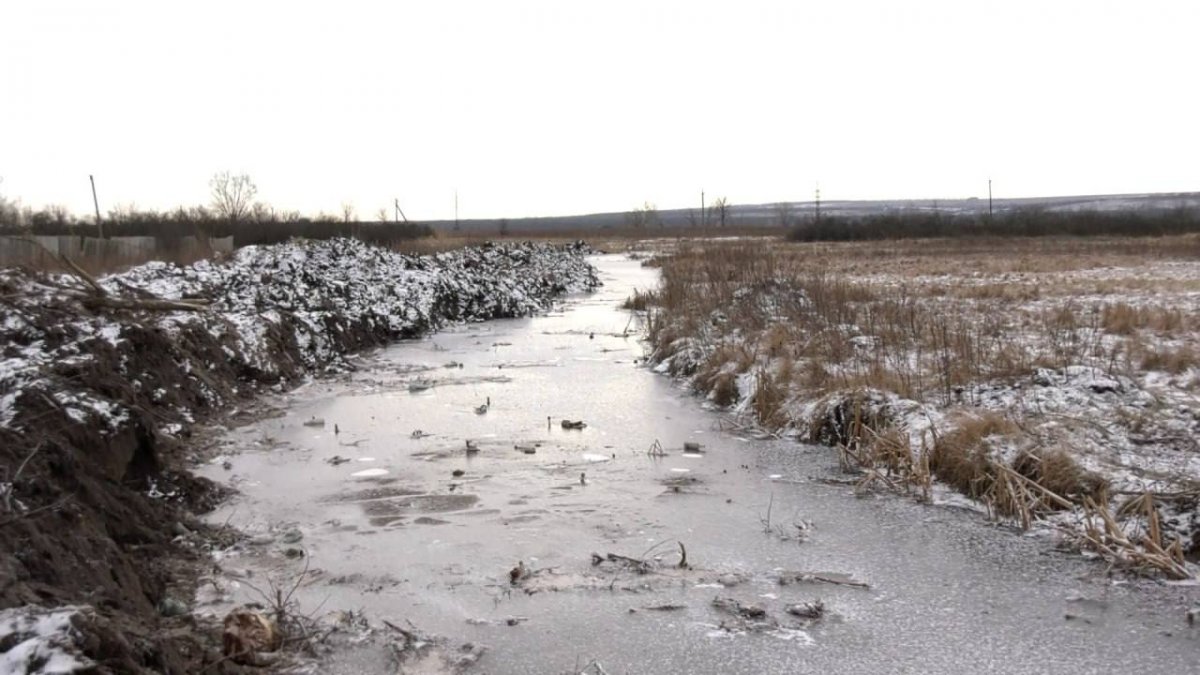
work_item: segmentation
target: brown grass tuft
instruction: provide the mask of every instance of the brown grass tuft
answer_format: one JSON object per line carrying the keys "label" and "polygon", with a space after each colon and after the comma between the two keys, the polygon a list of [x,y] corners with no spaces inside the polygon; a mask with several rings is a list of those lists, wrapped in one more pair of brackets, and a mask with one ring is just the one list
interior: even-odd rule
{"label": "brown grass tuft", "polygon": [[980,499],[991,489],[996,477],[991,464],[990,447],[986,439],[998,436],[1012,436],[1018,429],[1012,421],[997,413],[985,413],[978,416],[965,417],[959,420],[953,429],[937,439],[930,456],[930,469],[935,476],[969,497]]}
{"label": "brown grass tuft", "polygon": [[770,428],[776,428],[784,426],[788,421],[783,413],[783,405],[786,399],[787,391],[785,384],[785,380],[782,384],[767,368],[762,368],[757,371],[757,384],[752,396],[751,403],[760,423]]}
{"label": "brown grass tuft", "polygon": [[[1107,501],[1108,482],[1100,476],[1084,469],[1064,451],[1060,449],[1033,451],[1022,451],[1014,460],[1012,464],[1013,470],[1048,490],[1077,504],[1083,504],[1085,496],[1101,502]],[[1047,503],[1046,507],[1052,511],[1055,505]]]}
{"label": "brown grass tuft", "polygon": [[738,377],[731,373],[722,373],[712,378],[710,390],[710,397],[716,405],[723,407],[728,407],[737,402],[739,393],[736,381]]}
{"label": "brown grass tuft", "polygon": [[649,306],[656,304],[656,297],[654,291],[642,291],[635,288],[634,293],[625,300],[621,306],[622,309],[639,311],[643,311],[647,310]]}
{"label": "brown grass tuft", "polygon": [[1140,349],[1139,367],[1144,371],[1162,371],[1173,374],[1180,374],[1200,364],[1200,357],[1192,345],[1185,345],[1175,348],[1161,346]]}

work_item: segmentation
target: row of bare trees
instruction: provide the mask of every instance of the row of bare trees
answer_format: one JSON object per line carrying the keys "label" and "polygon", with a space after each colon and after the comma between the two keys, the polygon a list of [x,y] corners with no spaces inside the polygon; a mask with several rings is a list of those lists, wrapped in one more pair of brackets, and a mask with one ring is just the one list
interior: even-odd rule
{"label": "row of bare trees", "polygon": [[[700,210],[688,210],[688,226],[703,228],[712,227],[725,228],[733,222],[730,216],[730,205],[728,199],[721,196],[710,205],[704,207]],[[635,229],[660,227],[665,224],[659,213],[657,207],[647,200],[643,205],[630,211],[626,215],[626,226]]]}
{"label": "row of bare trees", "polygon": [[[388,208],[378,209],[375,221],[359,221],[353,204],[343,203],[339,214],[307,216],[297,211],[279,210],[257,199],[259,190],[249,174],[223,171],[213,175],[209,182],[210,198],[207,204],[161,211],[122,206],[109,210],[104,221],[104,236],[153,236],[171,238],[186,236],[234,236],[237,243],[267,243],[295,236],[322,238],[333,236],[356,236],[383,241],[429,236],[433,232],[424,225],[391,223]],[[19,234],[101,236],[96,222],[91,217],[78,217],[62,206],[47,206],[37,211],[0,195],[0,233]]]}

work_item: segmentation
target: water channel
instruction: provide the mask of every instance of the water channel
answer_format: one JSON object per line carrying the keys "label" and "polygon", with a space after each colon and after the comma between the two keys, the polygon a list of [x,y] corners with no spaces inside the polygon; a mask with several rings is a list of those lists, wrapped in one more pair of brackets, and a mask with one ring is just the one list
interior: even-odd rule
{"label": "water channel", "polygon": [[[1200,599],[1200,588],[1107,577],[1102,565],[1056,549],[1051,541],[990,523],[978,511],[918,504],[899,495],[855,496],[851,487],[819,481],[840,476],[834,452],[788,440],[761,439],[722,424],[722,414],[639,362],[644,348],[620,303],[633,289],[654,287],[657,272],[623,256],[596,256],[604,286],[597,293],[569,298],[547,316],[461,326],[364,356],[358,373],[313,382],[278,400],[284,412],[232,430],[224,438],[230,471],[213,462],[200,472],[240,492],[209,517],[268,543],[294,527],[314,575],[297,593],[302,607],[363,611],[372,619],[408,620],[428,634],[488,647],[472,673],[565,673],[596,660],[608,673],[997,672],[1196,672],[1200,664],[1200,634],[1184,622],[1184,612]],[[266,543],[220,564],[255,571],[258,577],[300,571],[303,562],[283,556],[283,544]],[[366,649],[335,656],[325,672],[389,672],[383,653]],[[660,568],[644,575],[611,562],[593,565],[592,553],[659,559]],[[765,609],[767,622],[746,622],[711,604],[718,596]],[[869,583],[870,589],[816,582],[780,585],[788,572],[811,572]],[[810,623],[787,614],[784,607],[819,599],[826,617]],[[519,562],[530,576],[513,585],[509,574]],[[683,542],[691,570],[678,570],[679,546]],[[563,429],[562,419],[585,421],[584,429]],[[656,439],[667,456],[647,454]],[[684,443],[700,443],[700,452],[683,452]],[[773,532],[763,531],[769,506]]]}

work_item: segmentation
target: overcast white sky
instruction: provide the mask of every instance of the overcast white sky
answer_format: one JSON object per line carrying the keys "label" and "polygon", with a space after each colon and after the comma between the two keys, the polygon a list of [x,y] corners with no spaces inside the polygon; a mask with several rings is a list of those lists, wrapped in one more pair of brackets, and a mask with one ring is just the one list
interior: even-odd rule
{"label": "overcast white sky", "polygon": [[1017,0],[758,2],[487,1],[397,2],[104,1],[0,0],[0,193],[32,205],[63,204],[82,214],[91,209],[87,175],[95,174],[103,210],[122,203],[158,208],[207,202],[209,176],[223,168],[252,175],[262,200],[282,208],[334,212],[349,201],[366,217],[398,196],[410,219],[452,218],[455,188],[464,218],[627,210],[648,200],[662,208],[694,205],[701,191],[739,203],[809,200],[818,181],[825,199],[984,196],[989,176],[1000,196],[1199,190],[1200,159],[1200,1]]}

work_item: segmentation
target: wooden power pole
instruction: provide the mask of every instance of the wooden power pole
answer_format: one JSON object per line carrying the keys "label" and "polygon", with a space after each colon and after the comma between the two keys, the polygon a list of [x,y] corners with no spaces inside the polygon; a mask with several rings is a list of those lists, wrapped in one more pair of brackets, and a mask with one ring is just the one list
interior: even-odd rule
{"label": "wooden power pole", "polygon": [[100,239],[104,239],[103,227],[100,213],[98,205],[98,200],[95,186],[94,175],[89,175],[89,180],[91,184],[91,190],[92,190],[96,221],[98,232],[98,236]]}

